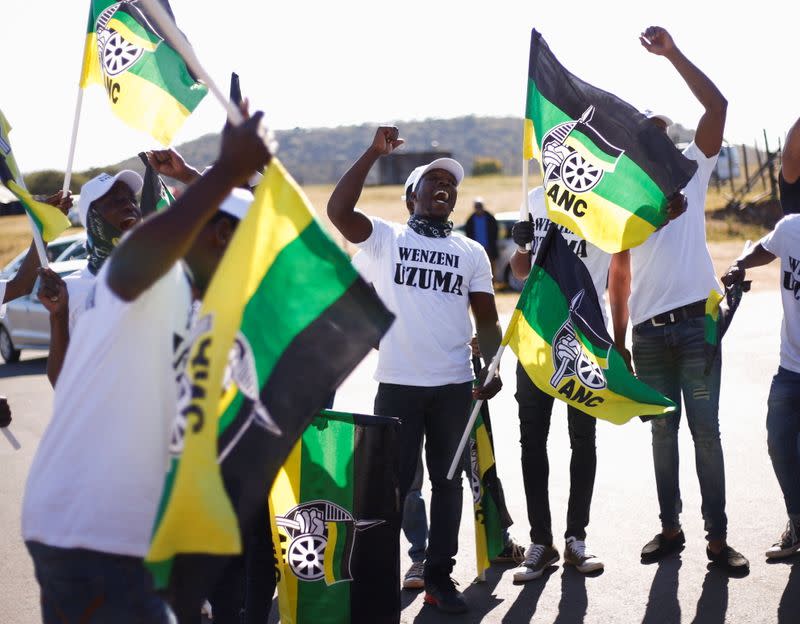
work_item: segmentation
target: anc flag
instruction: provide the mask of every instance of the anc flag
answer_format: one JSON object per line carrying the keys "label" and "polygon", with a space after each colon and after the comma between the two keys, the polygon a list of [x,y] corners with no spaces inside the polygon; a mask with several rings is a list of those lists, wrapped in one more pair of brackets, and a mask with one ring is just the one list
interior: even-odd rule
{"label": "anc flag", "polygon": [[399,541],[400,515],[396,466],[398,420],[391,418],[343,413],[325,410],[313,420],[293,449],[274,482],[270,496],[274,545],[279,571],[278,595],[281,623],[288,624],[397,623],[400,615]]}
{"label": "anc flag", "polygon": [[633,107],[611,94],[589,85],[567,71],[554,56],[538,32],[533,29],[531,38],[523,152],[525,160],[536,158],[541,162],[549,218],[609,253],[617,252],[640,244],[666,221],[666,205],[669,199],[687,184],[696,170],[696,164],[683,156],[664,133]]}
{"label": "anc flag", "polygon": [[640,381],[629,372],[624,361],[613,345],[606,329],[595,289],[588,270],[569,248],[552,222],[540,248],[503,340],[513,349],[534,384],[543,391],[594,417],[622,425],[635,416],[668,414],[676,409],[673,402]]}
{"label": "anc flag", "polygon": [[13,179],[18,182],[22,182],[22,178],[20,174],[19,169],[12,152],[9,135],[12,128],[2,111],[0,111],[0,154],[5,160],[8,168]]}
{"label": "anc flag", "polygon": [[185,399],[179,403],[171,447],[174,457],[166,481],[148,558],[158,587],[169,584],[177,610],[196,611],[228,557],[241,551],[240,533],[249,534],[266,501],[270,485],[298,437],[335,389],[388,329],[393,317],[355,270],[339,247],[327,236],[302,192],[277,159],[273,158],[256,192],[254,203],[238,228],[208,288],[192,334],[186,372],[180,383]]}
{"label": "anc flag", "polygon": [[45,242],[51,242],[71,226],[68,218],[56,207],[37,200],[14,179],[8,163],[4,157],[0,155],[0,178],[5,186],[10,190],[22,205]]}
{"label": "anc flag", "polygon": [[[148,18],[147,9],[135,1],[91,0],[80,86],[85,87],[92,84],[104,86],[114,113],[130,126],[147,132],[164,145],[170,144],[174,134],[207,93],[207,88],[194,78],[183,60],[158,31],[154,21]],[[171,17],[172,13],[167,0],[159,0]]]}
{"label": "anc flag", "polygon": [[140,201],[140,209],[143,217],[164,210],[176,200],[159,175],[148,162],[146,154],[142,152],[138,154],[145,167],[145,173],[143,179],[143,184]]}
{"label": "anc flag", "polygon": [[[475,530],[477,577],[483,578],[485,570],[490,567],[492,559],[498,556],[505,548],[504,532],[513,522],[507,509],[501,483],[497,474],[488,405],[488,401],[484,401],[471,431],[468,443],[469,461],[468,473],[472,492]],[[480,362],[478,358],[473,357],[473,366],[476,376],[476,385],[480,370]]]}
{"label": "anc flag", "polygon": [[722,338],[725,334],[740,303],[744,292],[748,292],[752,283],[748,280],[735,283],[725,289],[724,295],[719,293],[715,290],[711,290],[705,306],[705,323],[704,327],[705,345],[705,375],[709,374],[718,353]]}

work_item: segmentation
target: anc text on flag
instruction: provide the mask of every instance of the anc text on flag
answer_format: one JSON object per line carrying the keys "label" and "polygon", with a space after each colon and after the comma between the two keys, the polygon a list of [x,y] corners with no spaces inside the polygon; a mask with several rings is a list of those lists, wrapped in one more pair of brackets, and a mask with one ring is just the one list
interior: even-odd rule
{"label": "anc text on flag", "polygon": [[696,164],[683,156],[675,147],[665,133],[633,107],[611,94],[594,87],[574,76],[561,65],[537,31],[533,29],[531,38],[523,152],[526,160],[535,157],[541,164],[549,218],[611,254],[638,245],[666,221],[666,206],[669,199],[687,184],[696,170]]}
{"label": "anc text on flag", "polygon": [[590,274],[583,264],[568,247],[555,224],[551,224],[540,248],[503,340],[517,355],[521,364],[535,385],[548,394],[594,417],[622,425],[635,416],[668,414],[675,409],[674,403],[630,374],[622,357],[615,348],[607,331]]}
{"label": "anc text on flag", "polygon": [[[95,83],[104,87],[113,112],[130,126],[149,133],[164,145],[170,144],[175,133],[207,93],[207,88],[195,79],[178,53],[170,46],[148,15],[146,8],[135,0],[91,0],[80,83],[81,88]],[[172,13],[167,0],[159,0],[171,17]]]}
{"label": "anc text on flag", "polygon": [[335,389],[388,329],[393,317],[351,265],[348,258],[325,233],[302,192],[277,159],[273,158],[256,192],[254,203],[238,228],[207,290],[192,337],[185,376],[180,382],[185,399],[180,401],[171,446],[174,457],[166,481],[148,560],[158,586],[170,585],[174,601],[192,610],[195,599],[202,599],[229,556],[241,551],[240,533],[247,534],[262,510],[270,485],[298,437]]}
{"label": "anc text on flag", "polygon": [[320,622],[335,624],[361,623],[392,624],[398,622],[400,614],[399,541],[400,508],[396,465],[398,420],[390,418],[324,411],[311,422],[293,449],[276,478],[271,491],[272,531],[279,571],[278,595],[281,622],[288,624],[313,624]]}

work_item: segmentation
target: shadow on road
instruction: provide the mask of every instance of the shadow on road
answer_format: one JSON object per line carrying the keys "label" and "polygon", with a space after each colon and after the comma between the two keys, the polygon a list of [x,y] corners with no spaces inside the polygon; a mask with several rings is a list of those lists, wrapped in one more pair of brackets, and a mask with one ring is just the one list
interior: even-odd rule
{"label": "shadow on road", "polygon": [[561,576],[561,596],[558,607],[558,614],[553,624],[579,624],[583,622],[588,608],[588,600],[585,583],[587,577],[570,566],[564,566]]}
{"label": "shadow on road", "polygon": [[[502,578],[503,573],[508,566],[495,566],[487,569],[485,582],[475,582],[469,585],[463,592],[464,597],[470,609],[468,613],[458,617],[459,623],[480,623],[488,613],[503,602],[494,595],[494,590]],[[436,608],[428,605],[423,605],[419,613],[414,619],[414,624],[435,624],[452,622],[453,616],[439,612]],[[403,609],[407,606],[405,597],[402,603]]]}
{"label": "shadow on road", "polygon": [[785,588],[781,597],[777,612],[777,624],[793,624],[797,622],[800,611],[800,554],[793,557],[772,563],[770,565],[787,565],[791,566],[791,571]]}
{"label": "shadow on road", "polygon": [[537,608],[538,602],[542,594],[547,583],[552,575],[558,568],[552,565],[545,573],[541,579],[536,580],[526,583],[516,599],[502,619],[502,624],[515,624],[532,621]]}
{"label": "shadow on road", "polygon": [[707,573],[703,582],[701,594],[697,604],[695,616],[691,623],[696,624],[725,624],[728,605],[728,589],[729,575],[709,564],[707,568]]}
{"label": "shadow on road", "polygon": [[22,376],[40,375],[46,373],[47,356],[38,358],[30,359],[11,364],[6,363],[0,367],[0,378],[6,378]]}
{"label": "shadow on road", "polygon": [[658,563],[658,568],[652,581],[645,613],[641,624],[669,624],[681,622],[681,611],[677,595],[679,582],[679,572],[682,562],[680,558],[669,558]]}

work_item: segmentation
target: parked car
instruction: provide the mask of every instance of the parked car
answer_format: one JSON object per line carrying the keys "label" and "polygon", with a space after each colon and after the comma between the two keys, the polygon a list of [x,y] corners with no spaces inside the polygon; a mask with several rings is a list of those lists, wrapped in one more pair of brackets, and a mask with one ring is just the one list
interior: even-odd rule
{"label": "parked car", "polygon": [[[515,291],[520,292],[524,285],[524,281],[519,280],[514,276],[510,266],[510,261],[516,249],[516,247],[511,236],[511,230],[513,226],[519,219],[519,213],[514,211],[496,213],[494,214],[498,227],[498,239],[497,243],[498,251],[498,256],[495,262],[495,281],[507,283],[509,287]],[[453,228],[458,233],[464,236],[464,224]]]}
{"label": "parked car", "polygon": [[[84,231],[77,233],[64,236],[58,238],[47,245],[47,254],[49,262],[59,262],[69,260],[86,258],[88,253],[86,249],[86,233]],[[10,279],[16,274],[28,250],[25,249],[0,270],[0,279]]]}
{"label": "parked car", "polygon": [[[37,299],[38,279],[32,293],[5,304],[5,312],[0,318],[0,355],[7,364],[19,361],[21,349],[49,349],[50,339],[50,331],[49,312]],[[63,277],[83,269],[88,262],[84,259],[63,261],[50,264],[51,269]]]}

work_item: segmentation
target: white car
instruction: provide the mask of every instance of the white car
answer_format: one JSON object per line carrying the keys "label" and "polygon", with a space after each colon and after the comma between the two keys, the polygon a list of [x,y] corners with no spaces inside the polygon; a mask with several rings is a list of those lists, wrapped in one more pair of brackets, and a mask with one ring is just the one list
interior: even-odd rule
{"label": "white car", "polygon": [[[49,312],[37,299],[38,279],[32,293],[9,302],[4,306],[5,312],[0,318],[0,355],[6,363],[12,363],[19,360],[21,349],[48,349],[50,344],[50,331]],[[88,262],[84,259],[51,263],[50,268],[62,277],[66,276],[84,268]]]}
{"label": "white car", "polygon": [[[49,262],[60,262],[68,260],[81,259],[85,259],[88,254],[86,247],[86,232],[83,231],[78,233],[64,236],[58,238],[47,245],[47,253]],[[10,279],[15,275],[29,249],[25,249],[7,264],[3,268],[0,272],[0,279]]]}

